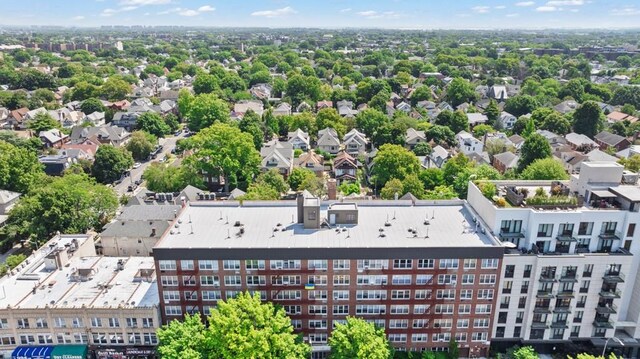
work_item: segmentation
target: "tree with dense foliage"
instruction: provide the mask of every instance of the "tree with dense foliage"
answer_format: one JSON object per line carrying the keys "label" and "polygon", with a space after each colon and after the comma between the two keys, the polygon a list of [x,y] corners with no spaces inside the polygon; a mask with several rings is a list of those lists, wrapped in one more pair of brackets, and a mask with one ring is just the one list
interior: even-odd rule
{"label": "tree with dense foliage", "polygon": [[444,184],[444,175],[441,169],[435,167],[431,167],[433,168],[428,168],[421,171],[418,176],[423,183],[423,187],[427,190],[431,190],[436,187]]}
{"label": "tree with dense foliage", "polygon": [[16,236],[11,240],[29,239],[41,243],[47,240],[56,232],[67,233],[84,233],[90,229],[101,230],[103,225],[113,217],[118,206],[117,196],[111,189],[99,184],[84,174],[67,174],[62,177],[51,178],[32,190],[29,194],[23,197],[11,211],[7,222],[6,233]]}
{"label": "tree with dense foliage", "polygon": [[454,189],[450,186],[441,185],[434,187],[434,189],[426,191],[424,199],[429,200],[446,200],[458,198],[458,196]]}
{"label": "tree with dense foliage", "polygon": [[318,177],[314,174],[313,178],[312,176],[305,177],[299,187],[300,190],[306,190],[316,197],[321,197],[327,194],[327,189],[323,178]]}
{"label": "tree with dense foliage", "polygon": [[425,132],[425,136],[428,141],[432,141],[438,144],[443,144],[448,146],[452,146],[456,143],[455,134],[448,126],[435,125],[428,128]]}
{"label": "tree with dense foliage", "polygon": [[491,99],[485,111],[485,115],[487,116],[489,125],[495,128],[499,128],[500,123],[499,123],[498,119],[501,113],[496,101],[492,99]]}
{"label": "tree with dense foliage", "polygon": [[281,194],[272,187],[264,183],[259,183],[258,182],[250,184],[245,194],[238,199],[243,200],[278,200],[281,198]]}
{"label": "tree with dense foliage", "polygon": [[374,183],[379,186],[386,184],[390,179],[394,178],[402,180],[409,175],[417,175],[421,167],[418,158],[410,151],[401,146],[397,145],[385,144],[380,147],[374,160],[373,173]]}
{"label": "tree with dense foliage", "polygon": [[23,194],[27,193],[37,185],[44,175],[43,167],[38,160],[36,153],[28,149],[15,146],[9,143],[0,140],[0,189],[8,190],[18,192]]}
{"label": "tree with dense foliage", "polygon": [[551,157],[551,148],[546,138],[539,134],[535,133],[526,139],[524,143],[521,148],[521,153],[520,158],[518,164],[518,171],[521,172],[522,171],[535,161],[539,159],[542,159]]}
{"label": "tree with dense foliage", "polygon": [[574,121],[573,124],[573,128],[576,133],[583,134],[592,138],[601,131],[604,126],[604,116],[598,104],[592,101],[587,101],[574,111],[573,117]]}
{"label": "tree with dense foliage", "polygon": [[273,189],[279,194],[287,192],[289,189],[289,184],[285,181],[284,177],[280,174],[278,170],[274,168],[269,170],[258,175],[256,179],[255,183],[267,186]]}
{"label": "tree with dense foliage", "polygon": [[182,115],[187,118],[187,123],[190,130],[196,132],[202,129],[210,126],[215,123],[222,122],[224,123],[230,121],[228,104],[213,94],[201,94],[184,101],[184,110],[181,108]]}
{"label": "tree with dense foliage", "polygon": [[100,91],[101,96],[105,98],[110,101],[117,101],[125,99],[127,95],[131,92],[131,86],[127,82],[120,78],[116,77],[111,77],[101,86]]}
{"label": "tree with dense foliage", "polygon": [[430,87],[425,85],[418,87],[411,93],[411,98],[410,98],[412,106],[416,106],[418,102],[432,100],[432,91]]}
{"label": "tree with dense foliage", "polygon": [[505,111],[517,117],[531,113],[541,105],[537,100],[537,99],[531,96],[527,95],[518,95],[520,96],[515,96],[508,99],[505,104]]}
{"label": "tree with dense foliage", "polygon": [[524,346],[526,347],[514,347],[513,350],[508,351],[508,356],[509,358],[518,359],[538,359],[539,357],[538,355],[533,348],[534,347],[528,346]]}
{"label": "tree with dense foliage", "polygon": [[483,136],[487,134],[493,133],[496,131],[489,125],[485,124],[481,124],[476,126],[473,128],[473,135],[478,139],[482,139]]}
{"label": "tree with dense foliage", "polygon": [[204,188],[202,177],[194,168],[186,164],[183,164],[179,166],[169,165],[163,163],[153,162],[144,170],[144,177],[146,182],[146,186],[150,191],[159,192],[179,192],[189,185],[199,188]]}
{"label": "tree with dense foliage", "polygon": [[402,189],[403,194],[409,193],[413,194],[416,198],[421,199],[423,198],[425,193],[424,186],[422,182],[416,174],[410,174],[405,177],[402,181],[403,191]]}
{"label": "tree with dense foliage", "polygon": [[61,128],[61,123],[54,119],[49,113],[45,112],[41,112],[36,114],[33,120],[28,121],[28,128],[32,130],[35,134],[39,134],[41,131],[45,131],[56,128]]}
{"label": "tree with dense foliage", "polygon": [[359,184],[353,182],[345,181],[339,186],[339,190],[344,196],[348,196],[352,194],[360,194],[361,189]]}
{"label": "tree with dense foliage", "polygon": [[426,156],[430,155],[433,151],[433,150],[429,144],[430,143],[424,142],[420,142],[415,145],[412,150],[415,155],[418,156]]}
{"label": "tree with dense foliage", "polygon": [[469,125],[467,117],[465,113],[461,111],[450,111],[446,110],[437,115],[435,121],[435,125],[438,125],[448,127],[455,135],[461,131],[469,131]]}
{"label": "tree with dense foliage", "polygon": [[89,98],[85,100],[84,100],[81,105],[81,110],[84,114],[88,115],[95,112],[103,112],[105,111],[105,107],[99,99],[95,98]]}
{"label": "tree with dense foliage", "polygon": [[35,153],[43,147],[42,141],[37,137],[24,138],[17,135],[15,131],[7,130],[0,130],[0,142],[4,141],[5,142],[20,148],[26,149],[30,151]]}
{"label": "tree with dense foliage", "polygon": [[560,162],[553,158],[545,158],[536,160],[524,169],[521,174],[522,179],[529,180],[566,180],[570,178]]}
{"label": "tree with dense foliage", "polygon": [[216,123],[211,126],[203,129],[198,133],[186,141],[186,148],[194,150],[194,154],[188,157],[184,161],[191,164],[195,168],[211,175],[224,177],[225,192],[229,192],[230,184],[236,185],[241,180],[250,180],[257,174],[261,159],[260,154],[255,148],[252,136],[242,132],[236,127],[222,123]]}
{"label": "tree with dense foliage", "polygon": [[329,344],[331,348],[331,359],[392,359],[392,351],[383,329],[377,327],[372,323],[360,318],[348,317],[345,324],[337,324],[333,330],[329,339]]}
{"label": "tree with dense foliage", "polygon": [[380,192],[380,198],[389,200],[399,198],[404,195],[403,190],[403,185],[401,180],[394,178],[390,178],[384,185]]}
{"label": "tree with dense foliage", "polygon": [[111,145],[106,144],[100,146],[96,152],[93,165],[91,171],[92,176],[99,182],[105,184],[112,183],[121,178],[128,169],[130,169],[134,162],[131,153],[122,148],[118,148]]}
{"label": "tree with dense foliage", "polygon": [[638,154],[634,154],[627,158],[621,158],[618,162],[621,164],[628,170],[636,173],[640,171],[640,155]]}
{"label": "tree with dense foliage", "polygon": [[158,113],[154,112],[146,112],[139,116],[136,122],[136,126],[138,130],[141,130],[146,132],[157,137],[162,138],[171,132],[170,128],[165,122],[163,118]]}
{"label": "tree with dense foliage", "polygon": [[201,94],[211,93],[215,91],[219,87],[217,78],[215,76],[204,73],[199,73],[193,83],[193,89],[196,95]]}
{"label": "tree with dense foliage", "polygon": [[130,139],[127,143],[125,147],[131,154],[134,159],[138,161],[143,161],[149,158],[149,156],[154,149],[157,142],[157,138],[155,136],[144,131],[134,131],[131,135]]}
{"label": "tree with dense foliage", "polygon": [[252,136],[254,145],[258,151],[262,146],[264,141],[264,132],[260,117],[252,110],[250,108],[245,114],[238,124],[241,131],[249,134]]}
{"label": "tree with dense foliage", "polygon": [[454,108],[463,103],[468,102],[470,103],[476,101],[476,95],[475,90],[472,84],[468,81],[459,77],[455,77],[450,83],[447,88],[446,97],[447,100]]}
{"label": "tree with dense foliage", "polygon": [[292,190],[301,190],[301,186],[303,182],[307,179],[316,176],[313,171],[306,168],[295,167],[291,172],[288,178],[288,183]]}
{"label": "tree with dense foliage", "polygon": [[178,118],[175,114],[171,113],[168,114],[164,116],[164,120],[165,124],[169,127],[171,133],[173,133],[180,129],[181,129],[180,123]]}

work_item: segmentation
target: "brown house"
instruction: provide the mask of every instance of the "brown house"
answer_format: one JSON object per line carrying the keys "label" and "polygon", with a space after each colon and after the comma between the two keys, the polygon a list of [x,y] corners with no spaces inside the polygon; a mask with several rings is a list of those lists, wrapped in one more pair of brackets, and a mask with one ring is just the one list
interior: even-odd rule
{"label": "brown house", "polygon": [[597,143],[601,150],[605,151],[610,148],[614,148],[617,152],[625,149],[630,146],[631,142],[625,137],[605,131],[602,131],[594,137],[596,143]]}

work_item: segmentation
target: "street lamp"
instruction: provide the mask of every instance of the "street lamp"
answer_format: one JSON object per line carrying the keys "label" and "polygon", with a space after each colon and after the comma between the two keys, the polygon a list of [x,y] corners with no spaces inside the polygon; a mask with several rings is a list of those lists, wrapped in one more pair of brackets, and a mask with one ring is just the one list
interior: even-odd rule
{"label": "street lamp", "polygon": [[609,341],[613,339],[616,342],[622,346],[624,346],[624,343],[618,338],[614,336],[609,338],[605,341],[604,349],[603,347],[602,357],[604,358],[606,353],[607,346]]}

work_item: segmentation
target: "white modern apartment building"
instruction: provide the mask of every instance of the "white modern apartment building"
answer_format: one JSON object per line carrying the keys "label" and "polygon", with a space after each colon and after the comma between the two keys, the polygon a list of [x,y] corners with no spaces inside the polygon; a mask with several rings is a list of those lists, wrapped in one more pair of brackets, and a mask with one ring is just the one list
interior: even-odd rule
{"label": "white modern apartment building", "polygon": [[622,165],[609,162],[590,162],[583,165],[581,174],[572,176],[569,181],[493,181],[497,188],[499,196],[487,199],[476,184],[470,183],[468,201],[491,230],[503,243],[505,250],[492,333],[492,345],[501,348],[524,344],[537,346],[540,351],[554,351],[570,343],[591,345],[602,348],[606,340],[613,337],[620,339],[624,346],[617,341],[608,341],[609,348],[616,347],[627,357],[637,357],[640,337],[640,278],[637,274],[640,255],[640,211],[640,189],[637,185],[637,174],[626,173]]}

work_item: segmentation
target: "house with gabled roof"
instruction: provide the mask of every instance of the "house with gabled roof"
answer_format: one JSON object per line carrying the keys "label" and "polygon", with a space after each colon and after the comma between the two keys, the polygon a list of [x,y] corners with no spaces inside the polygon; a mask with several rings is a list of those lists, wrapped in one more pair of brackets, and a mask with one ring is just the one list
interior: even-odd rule
{"label": "house with gabled roof", "polygon": [[513,115],[505,111],[502,111],[499,116],[497,120],[502,129],[512,129],[514,125],[517,120],[516,116]]}
{"label": "house with gabled roof", "polygon": [[333,174],[337,182],[338,186],[347,181],[356,181],[357,177],[357,172],[359,165],[358,161],[351,155],[344,151],[340,151],[334,159],[333,166]]}
{"label": "house with gabled roof", "polygon": [[294,151],[292,145],[288,142],[274,140],[264,144],[260,151],[262,158],[260,171],[265,172],[273,168],[277,169],[279,173],[286,177],[290,174],[293,167]]}
{"label": "house with gabled roof", "polygon": [[346,134],[343,138],[343,145],[346,152],[351,155],[356,156],[365,153],[369,141],[364,133],[359,132],[358,130],[354,128]]}
{"label": "house with gabled roof", "polygon": [[46,148],[61,148],[63,144],[69,142],[69,136],[63,133],[58,129],[54,128],[46,131],[41,131],[38,135],[43,144]]}
{"label": "house with gabled roof", "polygon": [[587,136],[583,134],[580,134],[573,132],[565,135],[565,139],[568,145],[574,150],[584,152],[589,150],[598,146],[598,144]]}
{"label": "house with gabled roof", "polygon": [[292,110],[291,105],[285,102],[282,102],[274,108],[273,113],[274,116],[284,116],[291,115]]}
{"label": "house with gabled roof", "polygon": [[628,147],[631,143],[627,138],[622,136],[605,131],[602,131],[594,137],[595,142],[598,144],[601,150],[605,151],[610,148],[614,148],[616,152],[624,149]]}
{"label": "house with gabled roof", "polygon": [[303,168],[310,170],[316,174],[317,176],[322,178],[324,175],[324,157],[316,153],[312,150],[303,153],[294,160],[294,167],[298,167]]}
{"label": "house with gabled roof", "polygon": [[507,151],[502,153],[494,155],[492,161],[492,166],[501,173],[504,174],[508,170],[517,168],[519,159],[519,156],[511,152]]}
{"label": "house with gabled roof", "polygon": [[337,154],[340,150],[340,141],[337,132],[332,128],[326,128],[317,132],[318,133],[317,148],[332,155]]}
{"label": "house with gabled roof", "polygon": [[406,130],[405,139],[405,147],[411,150],[419,143],[422,143],[427,142],[426,136],[424,131],[417,130],[413,128],[409,128]]}
{"label": "house with gabled roof", "polygon": [[309,134],[305,132],[300,129],[296,129],[295,131],[288,133],[288,141],[291,145],[293,149],[300,149],[304,151],[310,148],[310,139]]}
{"label": "house with gabled roof", "polygon": [[318,111],[325,108],[332,108],[333,106],[333,102],[329,100],[325,100],[321,101],[318,101],[316,104],[316,110]]}
{"label": "house with gabled roof", "polygon": [[473,153],[479,154],[483,152],[484,148],[483,142],[479,140],[474,137],[469,133],[465,131],[461,131],[455,136],[458,150],[467,156]]}
{"label": "house with gabled roof", "polygon": [[494,85],[489,88],[489,89],[487,93],[487,97],[502,102],[506,101],[509,97],[509,95],[507,91],[507,87],[503,85]]}

